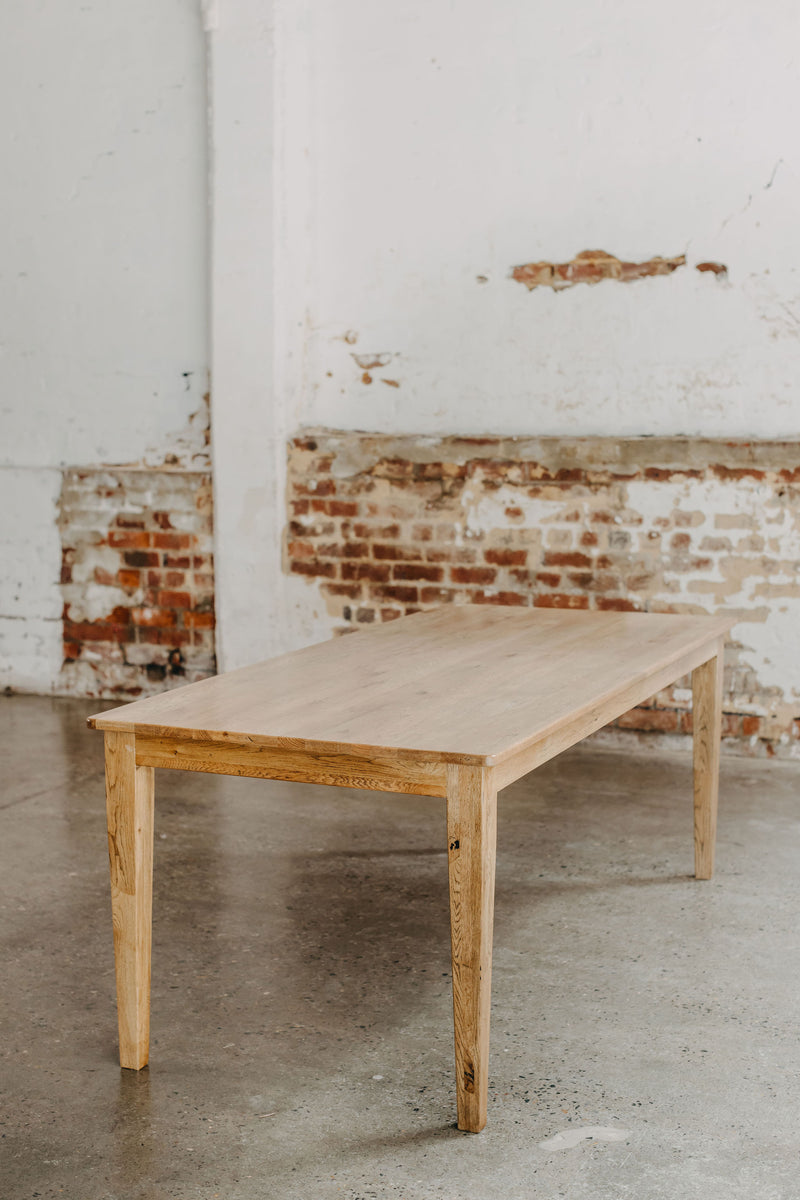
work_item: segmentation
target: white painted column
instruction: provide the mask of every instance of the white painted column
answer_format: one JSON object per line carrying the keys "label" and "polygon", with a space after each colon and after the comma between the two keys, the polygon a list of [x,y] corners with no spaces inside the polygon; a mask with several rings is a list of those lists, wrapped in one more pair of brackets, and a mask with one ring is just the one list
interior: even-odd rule
{"label": "white painted column", "polygon": [[274,391],[274,72],[274,10],[269,0],[223,0],[205,5],[209,55],[212,235],[211,256],[212,435],[215,505],[215,560],[218,667],[225,671],[269,656],[281,650],[283,597],[280,549],[285,483],[285,424],[282,400]]}

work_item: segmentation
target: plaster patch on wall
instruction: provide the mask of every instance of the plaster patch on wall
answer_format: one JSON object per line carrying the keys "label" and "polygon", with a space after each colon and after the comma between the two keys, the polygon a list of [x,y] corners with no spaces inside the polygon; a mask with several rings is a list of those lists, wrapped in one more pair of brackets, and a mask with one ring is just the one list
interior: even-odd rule
{"label": "plaster patch on wall", "polygon": [[669,275],[687,262],[684,254],[669,259],[658,256],[639,263],[624,261],[602,250],[587,250],[576,255],[574,259],[565,263],[535,262],[513,267],[512,278],[522,283],[530,290],[544,285],[558,291],[583,283],[593,285],[608,279],[628,283],[645,277]]}

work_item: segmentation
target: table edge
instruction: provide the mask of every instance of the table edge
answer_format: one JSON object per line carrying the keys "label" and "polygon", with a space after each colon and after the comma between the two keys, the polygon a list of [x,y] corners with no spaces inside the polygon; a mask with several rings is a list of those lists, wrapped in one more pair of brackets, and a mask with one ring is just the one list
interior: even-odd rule
{"label": "table edge", "polygon": [[[558,736],[559,731],[574,726],[593,710],[604,711],[615,699],[639,690],[675,670],[670,678],[675,679],[719,653],[725,635],[736,622],[733,616],[708,617],[711,628],[700,630],[662,663],[628,680],[622,685],[555,720],[549,725],[499,751],[475,754],[457,751],[437,750],[373,744],[251,734],[127,721],[100,713],[87,717],[87,726],[98,731],[129,733],[146,737],[167,737],[190,741],[214,742],[220,746],[257,746],[312,756],[337,754],[363,756],[393,754],[413,757],[421,762],[451,763],[489,768],[500,767]],[[616,717],[612,715],[595,727],[600,728]],[[110,713],[124,713],[124,708],[111,709]]]}

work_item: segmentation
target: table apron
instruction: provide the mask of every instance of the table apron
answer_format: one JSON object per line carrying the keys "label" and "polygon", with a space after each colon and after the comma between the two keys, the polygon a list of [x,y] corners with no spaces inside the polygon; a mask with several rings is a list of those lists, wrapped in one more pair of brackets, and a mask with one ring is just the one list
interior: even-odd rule
{"label": "table apron", "polygon": [[326,754],[265,746],[136,734],[136,765],[258,778],[275,779],[365,789],[444,797],[446,793],[446,764],[390,752],[361,757],[347,754]]}

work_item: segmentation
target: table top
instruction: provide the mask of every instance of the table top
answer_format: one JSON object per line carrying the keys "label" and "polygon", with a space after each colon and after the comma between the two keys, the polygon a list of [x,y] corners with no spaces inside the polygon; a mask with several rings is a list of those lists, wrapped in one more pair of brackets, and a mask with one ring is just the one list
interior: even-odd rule
{"label": "table top", "polygon": [[[88,723],[98,729],[330,753],[365,753],[389,750],[406,751],[440,761],[497,764],[552,734],[571,719],[630,694],[631,685],[640,687],[706,648],[713,658],[719,638],[733,625],[733,617],[569,611],[466,606],[448,607],[413,615],[94,715]],[[630,703],[643,702],[646,692]]]}

